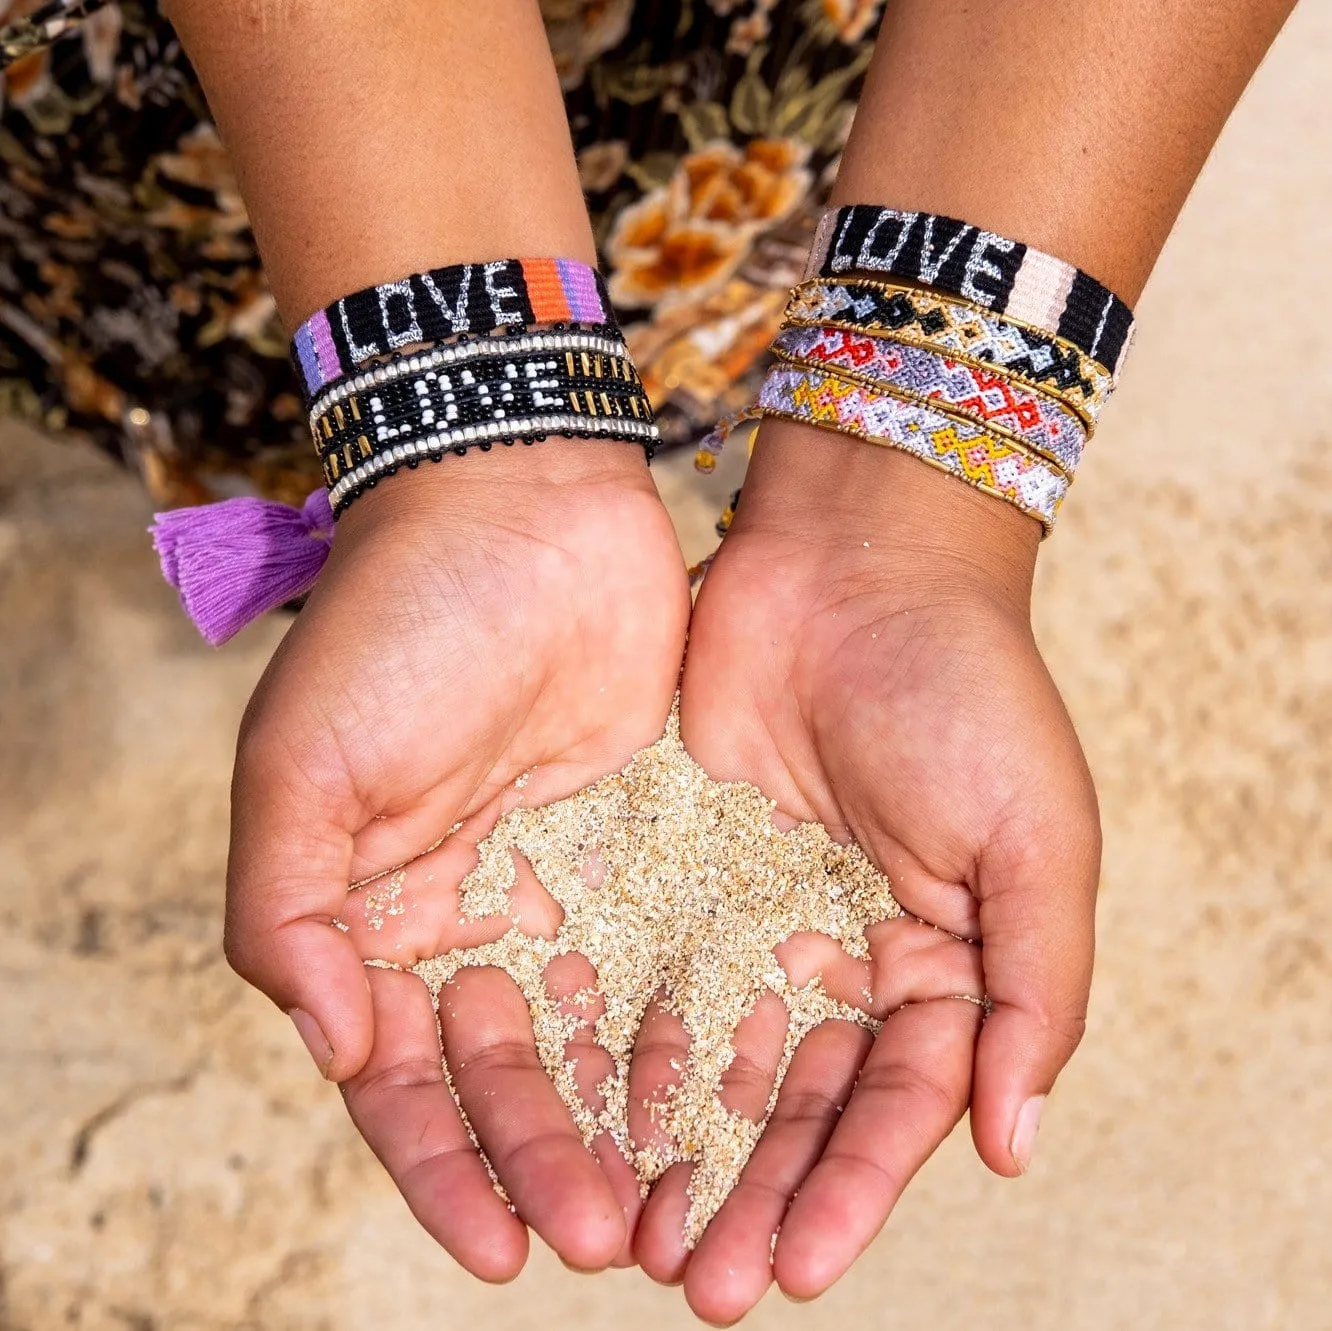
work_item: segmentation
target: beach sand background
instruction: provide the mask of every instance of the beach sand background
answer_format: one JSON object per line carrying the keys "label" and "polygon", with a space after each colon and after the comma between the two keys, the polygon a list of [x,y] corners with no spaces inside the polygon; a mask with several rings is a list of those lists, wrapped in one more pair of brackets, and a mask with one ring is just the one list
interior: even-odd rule
{"label": "beach sand background", "polygon": [[[1040,565],[1038,633],[1077,722],[1099,782],[1107,834],[1098,967],[1088,1038],[1050,1103],[1032,1174],[1016,1183],[987,1176],[960,1130],[924,1171],[873,1248],[827,1299],[799,1308],[771,1294],[748,1323],[756,1328],[845,1326],[1048,1330],[1332,1328],[1332,1179],[1326,1135],[1332,1114],[1332,426],[1332,334],[1321,277],[1332,242],[1332,117],[1325,95],[1332,58],[1332,4],[1305,0],[1227,130],[1141,304],[1141,334],[1122,389]],[[273,617],[216,654],[200,644],[158,578],[143,530],[149,507],[133,481],[87,451],[5,427],[0,447],[0,1324],[7,1331],[250,1331],[676,1327],[691,1321],[680,1297],[630,1272],[580,1278],[540,1251],[516,1286],[491,1290],[467,1278],[419,1231],[281,1016],[228,971],[218,948],[232,735],[247,694],[286,625]],[[701,489],[680,458],[660,469],[692,555],[702,552],[726,476]]]}

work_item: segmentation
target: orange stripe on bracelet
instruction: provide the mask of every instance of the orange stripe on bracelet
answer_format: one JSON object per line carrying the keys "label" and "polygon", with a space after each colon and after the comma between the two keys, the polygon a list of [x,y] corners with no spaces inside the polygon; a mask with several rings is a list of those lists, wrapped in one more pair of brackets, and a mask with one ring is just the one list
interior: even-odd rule
{"label": "orange stripe on bracelet", "polygon": [[522,267],[534,320],[539,323],[552,323],[568,321],[573,317],[565,292],[556,260],[547,258],[522,260]]}

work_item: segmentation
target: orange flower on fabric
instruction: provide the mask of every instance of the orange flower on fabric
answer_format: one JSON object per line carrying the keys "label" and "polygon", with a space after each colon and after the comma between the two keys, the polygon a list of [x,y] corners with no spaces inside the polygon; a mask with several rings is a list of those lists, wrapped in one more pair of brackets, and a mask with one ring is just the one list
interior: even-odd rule
{"label": "orange flower on fabric", "polygon": [[778,329],[789,291],[759,286],[736,277],[711,294],[658,312],[651,321],[631,325],[624,331],[647,395],[656,410],[683,391],[708,416],[741,404],[729,398],[749,392],[743,378],[765,352]]}
{"label": "orange flower on fabric", "polygon": [[620,43],[627,33],[632,11],[632,0],[540,0],[539,8],[546,26],[548,40],[562,87],[567,91],[580,85],[591,61]]}
{"label": "orange flower on fabric", "polygon": [[759,139],[741,149],[727,142],[716,142],[685,156],[670,180],[621,214],[607,244],[610,296],[625,308],[688,302],[720,287],[742,263],[758,234],[786,218],[802,201],[810,184],[806,146],[795,139]]}
{"label": "orange flower on fabric", "polygon": [[219,227],[228,231],[236,231],[248,227],[248,217],[230,159],[214,127],[208,123],[201,123],[178,140],[177,152],[161,154],[157,160],[157,167],[163,177],[194,189],[209,192],[215,201],[214,213],[218,215]]}
{"label": "orange flower on fabric", "polygon": [[852,43],[859,41],[877,18],[882,7],[882,0],[821,0],[824,15],[833,26],[838,36],[843,42]]}

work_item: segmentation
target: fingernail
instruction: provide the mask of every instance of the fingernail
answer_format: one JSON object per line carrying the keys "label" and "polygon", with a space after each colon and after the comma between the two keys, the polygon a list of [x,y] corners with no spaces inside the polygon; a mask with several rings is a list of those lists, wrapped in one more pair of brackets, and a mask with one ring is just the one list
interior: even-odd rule
{"label": "fingernail", "polygon": [[317,1021],[308,1013],[298,1008],[288,1010],[289,1016],[315,1062],[321,1074],[326,1077],[334,1052]]}
{"label": "fingernail", "polygon": [[1025,1173],[1029,1168],[1046,1096],[1038,1095],[1030,1098],[1023,1104],[1017,1116],[1010,1144],[1010,1151],[1015,1164],[1021,1173]]}

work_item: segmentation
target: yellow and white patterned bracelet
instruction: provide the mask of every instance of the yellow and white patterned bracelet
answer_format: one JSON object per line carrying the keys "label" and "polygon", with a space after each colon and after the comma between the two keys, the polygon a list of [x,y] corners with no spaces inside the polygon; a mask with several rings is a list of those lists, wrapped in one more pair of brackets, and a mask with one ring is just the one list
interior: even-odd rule
{"label": "yellow and white patterned bracelet", "polygon": [[910,402],[830,372],[794,365],[776,365],[767,374],[756,405],[756,414],[803,422],[904,451],[978,489],[1006,501],[1040,522],[1048,534],[1071,482],[1065,474],[1047,460],[974,424],[958,420],[924,405]]}

